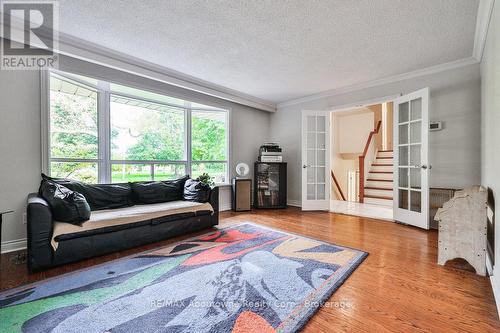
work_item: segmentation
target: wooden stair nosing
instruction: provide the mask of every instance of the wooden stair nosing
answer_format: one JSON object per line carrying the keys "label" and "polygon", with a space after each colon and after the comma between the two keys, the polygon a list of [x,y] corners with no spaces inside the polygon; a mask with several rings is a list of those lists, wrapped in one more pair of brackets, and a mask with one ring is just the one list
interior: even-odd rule
{"label": "wooden stair nosing", "polygon": [[377,152],[393,152],[393,150],[380,150]]}
{"label": "wooden stair nosing", "polygon": [[393,159],[393,157],[379,156],[381,157],[377,156],[376,159]]}
{"label": "wooden stair nosing", "polygon": [[386,182],[393,182],[393,181],[391,178],[390,180],[384,179],[373,179],[367,178],[366,181],[372,181],[377,182],[375,181]]}
{"label": "wooden stair nosing", "polygon": [[393,174],[393,172],[391,171],[369,171],[369,173],[373,173],[386,174]]}
{"label": "wooden stair nosing", "polygon": [[377,163],[372,163],[372,166],[393,166],[393,164],[389,164]]}
{"label": "wooden stair nosing", "polygon": [[366,190],[366,189],[375,190],[389,191],[393,191],[393,188],[384,188],[378,187],[368,186],[363,188]]}
{"label": "wooden stair nosing", "polygon": [[386,200],[393,200],[393,197],[380,196],[374,195],[364,195],[365,198],[379,199]]}

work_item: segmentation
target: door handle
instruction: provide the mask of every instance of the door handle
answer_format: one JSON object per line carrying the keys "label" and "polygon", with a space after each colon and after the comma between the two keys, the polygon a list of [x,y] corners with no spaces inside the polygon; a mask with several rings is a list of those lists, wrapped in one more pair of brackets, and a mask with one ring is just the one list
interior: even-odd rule
{"label": "door handle", "polygon": [[427,169],[431,169],[432,167],[431,165],[427,166],[428,165],[415,165],[412,167],[416,168],[420,168],[425,170]]}
{"label": "door handle", "polygon": [[303,165],[303,167],[304,169],[310,166],[308,165]]}

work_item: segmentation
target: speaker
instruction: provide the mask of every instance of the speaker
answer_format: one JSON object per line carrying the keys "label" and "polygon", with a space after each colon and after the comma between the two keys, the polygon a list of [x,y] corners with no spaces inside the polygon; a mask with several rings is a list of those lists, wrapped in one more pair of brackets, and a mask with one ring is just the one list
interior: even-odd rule
{"label": "speaker", "polygon": [[252,179],[243,179],[233,178],[232,183],[233,194],[232,201],[232,207],[234,211],[251,211],[251,197]]}

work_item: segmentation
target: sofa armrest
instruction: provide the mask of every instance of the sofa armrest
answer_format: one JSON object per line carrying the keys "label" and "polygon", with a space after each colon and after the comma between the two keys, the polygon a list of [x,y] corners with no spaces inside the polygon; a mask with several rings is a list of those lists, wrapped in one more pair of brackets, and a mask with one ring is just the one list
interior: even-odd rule
{"label": "sofa armrest", "polygon": [[214,211],[213,215],[212,216],[213,224],[216,225],[219,223],[219,187],[216,186],[211,189],[209,201]]}
{"label": "sofa armrest", "polygon": [[41,197],[37,193],[33,193],[28,196],[27,207],[27,224],[28,246],[28,268],[31,273],[51,265],[52,261],[53,251],[51,245],[51,241],[53,233],[53,222],[52,213],[49,204]]}

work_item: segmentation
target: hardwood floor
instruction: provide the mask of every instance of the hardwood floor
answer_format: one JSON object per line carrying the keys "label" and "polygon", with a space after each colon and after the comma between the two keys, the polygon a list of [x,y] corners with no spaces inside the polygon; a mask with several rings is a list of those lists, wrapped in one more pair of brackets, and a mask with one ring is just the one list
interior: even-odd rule
{"label": "hardwood floor", "polygon": [[[339,331],[362,332],[500,332],[500,325],[489,279],[470,272],[437,265],[437,232],[422,230],[389,222],[323,212],[302,212],[295,207],[284,210],[256,210],[246,213],[223,212],[221,216],[221,226],[247,222],[251,222],[337,244],[367,251],[371,254],[334,294],[326,305],[319,310],[304,328],[303,332],[335,332]],[[15,265],[10,261],[13,253],[1,255],[0,289],[12,288],[19,285],[54,276],[174,242],[190,235],[69,265],[30,275],[24,265]]]}

